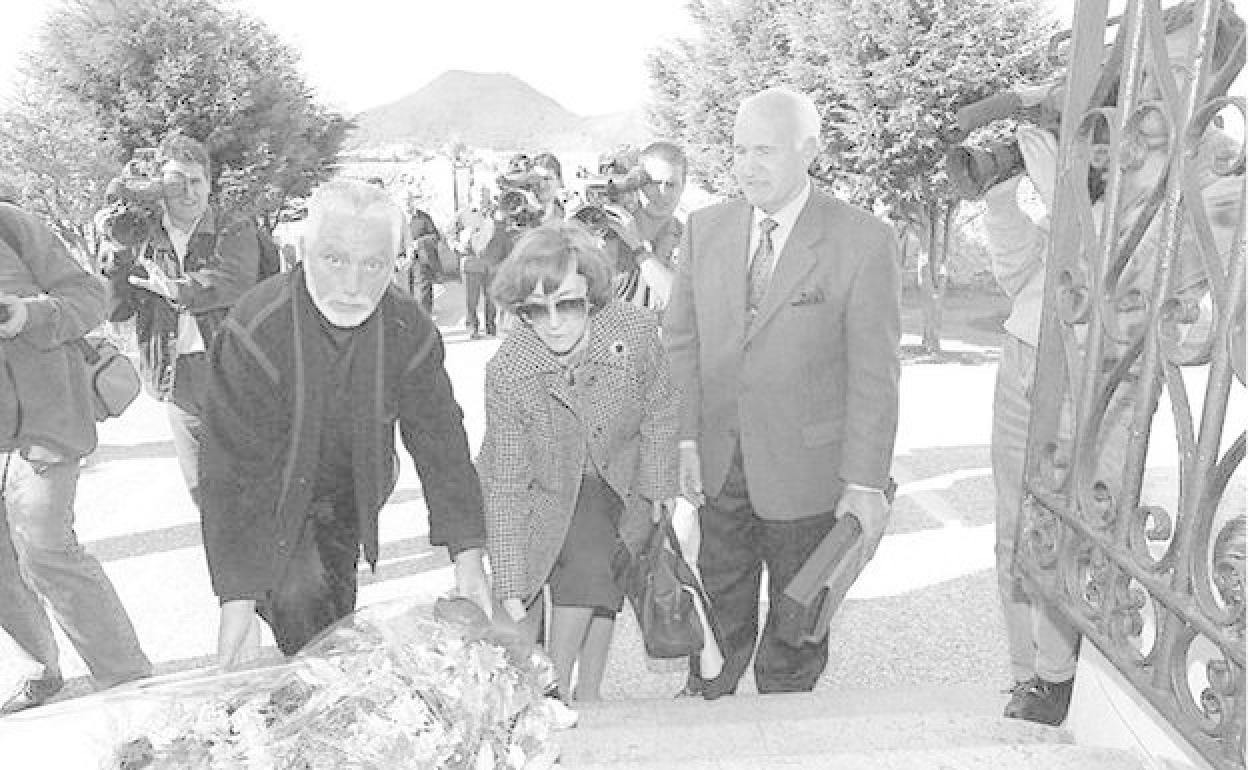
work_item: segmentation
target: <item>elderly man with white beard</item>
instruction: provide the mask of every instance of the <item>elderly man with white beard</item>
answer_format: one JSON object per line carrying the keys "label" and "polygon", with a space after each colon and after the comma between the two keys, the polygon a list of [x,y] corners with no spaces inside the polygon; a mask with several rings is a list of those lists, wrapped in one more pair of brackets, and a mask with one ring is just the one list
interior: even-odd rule
{"label": "elderly man with white beard", "polygon": [[204,540],[213,587],[222,604],[218,644],[219,662],[226,669],[255,657],[259,646],[259,616],[271,626],[279,649],[288,656],[356,607],[358,554],[375,567],[379,549],[378,514],[396,483],[395,424],[419,474],[429,510],[431,544],[446,546],[455,566],[456,589],[489,612],[492,605],[482,562],[485,537],[481,488],[470,457],[460,409],[445,371],[442,337],[416,300],[390,285],[404,216],[383,191],[362,182],[343,180],[324,184],[311,198],[305,232],[307,253],[300,267],[247,293],[231,311],[213,345],[212,381],[206,418],[208,439],[200,474]]}

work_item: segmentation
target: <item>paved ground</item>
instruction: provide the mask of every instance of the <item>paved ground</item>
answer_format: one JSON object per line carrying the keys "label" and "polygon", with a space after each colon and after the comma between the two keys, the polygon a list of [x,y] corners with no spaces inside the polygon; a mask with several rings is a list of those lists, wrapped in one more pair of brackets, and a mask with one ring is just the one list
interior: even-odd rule
{"label": "paved ground", "polygon": [[[828,690],[956,683],[1004,686],[1008,680],[1003,633],[994,593],[991,496],[988,442],[996,348],[947,338],[948,364],[912,362],[903,369],[901,423],[894,471],[901,485],[893,524],[875,559],[850,594],[832,627],[832,659],[819,688]],[[215,645],[217,605],[208,585],[197,516],[182,484],[162,407],[143,396],[124,416],[101,426],[100,447],[83,474],[78,500],[78,533],[85,546],[102,560],[132,615],[142,643],[161,673],[208,665]],[[435,597],[451,584],[445,555],[427,546],[424,508],[417,476],[406,461],[397,490],[382,514],[382,560],[375,575],[362,572],[361,604],[404,595]],[[497,347],[497,339],[469,340],[463,332],[460,287],[451,283],[438,299],[437,315],[447,341],[448,363],[474,448],[479,443],[483,427],[481,391],[484,365]],[[622,618],[604,691],[607,698],[663,696],[676,691],[684,678],[674,665],[646,660],[634,627],[626,612]],[[68,676],[81,676],[85,669],[63,636],[63,667]],[[23,663],[0,641],[0,677],[18,671]],[[82,680],[72,683],[63,698],[83,693],[89,686]],[[992,325],[995,309],[979,314]]]}

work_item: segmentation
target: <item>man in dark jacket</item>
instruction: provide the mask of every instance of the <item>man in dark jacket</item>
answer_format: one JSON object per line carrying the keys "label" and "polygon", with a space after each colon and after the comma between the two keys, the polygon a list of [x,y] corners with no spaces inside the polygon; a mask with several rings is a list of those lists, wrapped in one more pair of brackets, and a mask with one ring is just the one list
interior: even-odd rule
{"label": "man in dark jacket", "polygon": [[197,501],[197,465],[202,439],[203,398],[208,375],[207,351],[219,326],[233,302],[256,282],[260,246],[254,226],[243,218],[229,219],[209,205],[211,169],[208,152],[200,143],[182,134],[172,134],[162,142],[155,160],[160,195],[160,220],[145,223],[145,235],[106,269],[112,287],[111,321],[118,322],[134,318],[142,371],[147,389],[157,400],[166,401],[175,450],[191,496]]}
{"label": "man in dark jacket", "polygon": [[492,605],[483,565],[484,527],[482,493],[444,363],[444,348],[436,327],[412,297],[392,286],[391,276],[402,230],[402,213],[381,190],[358,181],[342,180],[323,185],[311,199],[305,230],[307,252],[300,267],[264,283],[238,301],[215,340],[205,422],[207,439],[201,467],[201,506],[205,544],[213,586],[223,605],[218,647],[221,665],[228,667],[252,657],[259,640],[256,614],[268,622],[283,653],[294,654],[317,633],[354,610],[357,588],[356,567],[360,549],[373,566],[378,556],[378,515],[396,482],[395,424],[420,476],[430,515],[430,542],[446,546],[453,560],[458,591],[488,610]]}
{"label": "man in dark jacket", "polygon": [[0,715],[42,704],[63,686],[57,645],[45,601],[101,688],[151,674],[151,665],[141,649],[129,617],[99,561],[80,546],[74,531],[74,501],[82,457],[96,446],[96,431],[87,376],[80,352],[70,344],[103,322],[107,287],[77,264],[49,229],[14,205],[0,203],[0,361],[7,376],[0,377],[0,626],[43,670],[13,693],[1,693]]}

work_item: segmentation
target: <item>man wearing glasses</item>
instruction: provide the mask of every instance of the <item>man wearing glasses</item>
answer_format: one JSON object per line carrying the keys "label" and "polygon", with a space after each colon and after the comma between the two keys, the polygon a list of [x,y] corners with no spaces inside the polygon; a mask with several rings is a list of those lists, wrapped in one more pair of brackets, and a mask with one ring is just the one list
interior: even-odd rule
{"label": "man wearing glasses", "polygon": [[256,282],[259,247],[255,226],[244,218],[227,219],[209,205],[211,162],[203,144],[176,132],[162,142],[154,159],[159,189],[159,221],[148,221],[138,241],[107,270],[112,288],[110,321],[134,320],[144,382],[150,394],[166,403],[177,457],[192,499],[198,503],[198,457],[204,434],[201,421],[208,371],[207,350],[233,302]]}

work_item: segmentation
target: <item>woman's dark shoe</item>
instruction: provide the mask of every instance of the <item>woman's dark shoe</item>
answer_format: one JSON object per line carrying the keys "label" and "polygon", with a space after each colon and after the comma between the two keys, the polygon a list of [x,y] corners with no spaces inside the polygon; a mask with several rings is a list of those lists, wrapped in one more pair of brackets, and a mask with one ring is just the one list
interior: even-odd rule
{"label": "woman's dark shoe", "polygon": [[54,675],[35,679],[28,679],[24,681],[18,691],[0,706],[0,715],[7,715],[19,712],[34,707],[42,705],[62,689],[64,683],[62,677],[58,675]]}

